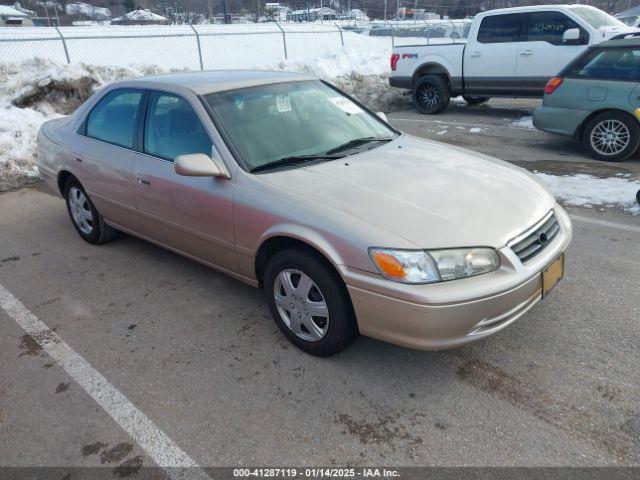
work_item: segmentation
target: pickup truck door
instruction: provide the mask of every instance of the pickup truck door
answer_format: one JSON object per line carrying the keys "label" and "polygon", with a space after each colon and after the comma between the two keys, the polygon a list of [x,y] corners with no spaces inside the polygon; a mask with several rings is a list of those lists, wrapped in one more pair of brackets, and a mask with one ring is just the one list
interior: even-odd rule
{"label": "pickup truck door", "polygon": [[511,93],[516,79],[516,67],[519,36],[526,14],[521,13],[517,14],[510,14],[490,15],[482,18],[474,39],[469,41],[464,51],[463,67],[465,91],[469,93],[492,94]]}
{"label": "pickup truck door", "polygon": [[[532,95],[542,95],[547,80],[556,75],[572,60],[586,49],[589,39],[587,31],[561,11],[540,11],[528,13],[524,27],[521,41],[518,46],[518,55],[516,72],[521,94]],[[581,30],[580,44],[570,45],[563,43],[563,35],[566,30],[576,28]]]}

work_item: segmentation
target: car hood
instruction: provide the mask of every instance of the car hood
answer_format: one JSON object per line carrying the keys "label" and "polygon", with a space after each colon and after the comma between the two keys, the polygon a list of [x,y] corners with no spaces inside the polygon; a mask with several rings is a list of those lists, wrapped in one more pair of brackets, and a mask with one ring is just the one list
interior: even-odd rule
{"label": "car hood", "polygon": [[542,218],[556,204],[552,195],[526,171],[490,157],[436,142],[421,140],[404,135],[380,147],[338,160],[260,175],[261,179],[285,190],[312,200],[321,208],[334,209],[337,215],[346,214],[375,225],[408,241],[420,248],[468,246],[485,246],[500,247]]}

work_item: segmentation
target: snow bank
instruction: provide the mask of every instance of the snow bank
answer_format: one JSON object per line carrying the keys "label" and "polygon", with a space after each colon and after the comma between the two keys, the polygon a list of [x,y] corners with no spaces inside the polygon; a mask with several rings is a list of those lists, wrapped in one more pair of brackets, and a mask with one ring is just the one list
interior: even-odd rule
{"label": "snow bank", "polygon": [[0,191],[31,181],[39,179],[35,165],[36,157],[35,143],[38,130],[43,122],[71,112],[100,86],[119,79],[162,72],[156,67],[141,66],[128,68],[118,67],[94,67],[83,65],[68,65],[40,59],[36,59],[19,63],[0,63]]}
{"label": "snow bank", "polygon": [[599,178],[586,174],[579,174],[567,176],[558,176],[536,172],[537,176],[548,185],[558,200],[567,205],[584,207],[603,206],[621,208],[631,213],[640,214],[640,207],[636,202],[636,194],[640,188],[640,181],[621,175],[615,177]]}
{"label": "snow bank", "polygon": [[513,121],[511,124],[514,126],[522,128],[529,128],[533,129],[534,127],[533,122],[533,118],[530,114],[529,116],[524,116],[518,120]]}

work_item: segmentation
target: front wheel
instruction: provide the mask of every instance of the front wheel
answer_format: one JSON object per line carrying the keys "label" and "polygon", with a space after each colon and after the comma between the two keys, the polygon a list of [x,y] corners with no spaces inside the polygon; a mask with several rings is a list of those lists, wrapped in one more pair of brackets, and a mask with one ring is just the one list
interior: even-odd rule
{"label": "front wheel", "polygon": [[318,255],[303,249],[293,248],[278,252],[269,261],[265,270],[264,287],[270,311],[277,325],[289,341],[305,352],[316,356],[327,357],[339,352],[351,344],[358,336],[357,324],[349,296],[344,283],[330,266]]}
{"label": "front wheel", "polygon": [[585,147],[593,157],[599,160],[610,161],[621,161],[629,157],[637,150],[640,143],[640,127],[637,121],[627,114],[622,112],[613,112],[604,112],[597,115],[587,123],[583,136],[583,143]]}
{"label": "front wheel", "polygon": [[435,114],[440,112],[448,106],[451,94],[448,83],[443,77],[436,75],[426,75],[418,79],[413,88],[412,95],[414,106],[419,113],[426,114]]}

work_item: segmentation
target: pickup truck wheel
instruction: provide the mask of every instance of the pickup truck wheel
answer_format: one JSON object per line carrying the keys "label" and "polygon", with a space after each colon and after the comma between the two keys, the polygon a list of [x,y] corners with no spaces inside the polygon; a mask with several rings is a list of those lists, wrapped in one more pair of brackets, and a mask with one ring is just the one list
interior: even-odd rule
{"label": "pickup truck wheel", "polygon": [[488,101],[490,97],[474,97],[466,95],[461,96],[465,101],[467,103],[470,105],[479,105],[484,103]]}
{"label": "pickup truck wheel", "polygon": [[583,134],[583,144],[593,157],[599,160],[610,161],[621,161],[632,155],[638,148],[640,141],[640,127],[637,121],[627,114],[623,112],[610,111],[601,113],[590,120],[585,127]]}
{"label": "pickup truck wheel", "polygon": [[450,89],[445,79],[437,75],[428,75],[420,77],[414,85],[412,93],[413,102],[416,109],[419,113],[426,114],[435,114],[440,112],[448,106],[450,99]]}

